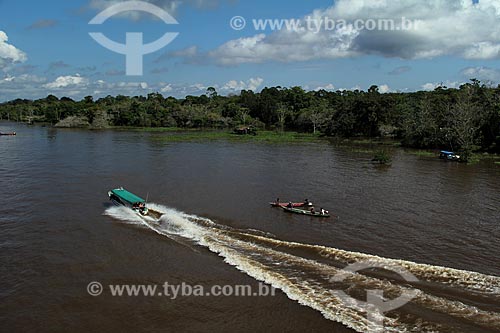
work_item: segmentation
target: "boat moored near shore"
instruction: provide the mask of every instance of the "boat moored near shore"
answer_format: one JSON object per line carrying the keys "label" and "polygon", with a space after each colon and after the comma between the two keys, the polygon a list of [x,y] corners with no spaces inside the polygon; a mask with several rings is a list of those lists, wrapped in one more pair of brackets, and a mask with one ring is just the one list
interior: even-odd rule
{"label": "boat moored near shore", "polygon": [[440,154],[439,158],[442,159],[450,161],[461,161],[461,157],[460,155],[450,151],[441,151]]}

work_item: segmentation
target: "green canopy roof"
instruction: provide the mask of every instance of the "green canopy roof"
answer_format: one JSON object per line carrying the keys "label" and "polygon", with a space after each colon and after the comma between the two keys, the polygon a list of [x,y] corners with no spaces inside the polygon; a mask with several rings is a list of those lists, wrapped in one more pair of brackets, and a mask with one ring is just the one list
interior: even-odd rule
{"label": "green canopy roof", "polygon": [[117,189],[110,191],[114,194],[121,199],[127,202],[132,205],[138,203],[145,203],[145,200],[128,191],[124,189]]}

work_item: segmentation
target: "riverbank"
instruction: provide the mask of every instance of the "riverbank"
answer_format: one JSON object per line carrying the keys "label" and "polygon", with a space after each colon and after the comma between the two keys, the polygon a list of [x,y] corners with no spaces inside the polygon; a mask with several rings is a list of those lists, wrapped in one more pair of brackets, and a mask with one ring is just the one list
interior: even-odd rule
{"label": "riverbank", "polygon": [[[390,138],[378,138],[372,139],[368,138],[336,139],[333,138],[329,141],[340,147],[347,147],[353,152],[359,153],[374,154],[381,150],[389,152],[401,149],[405,151],[405,153],[424,158],[436,157],[439,155],[440,149],[437,148],[433,149],[426,149],[410,148],[402,146],[401,142]],[[474,164],[482,161],[486,161],[490,160],[495,162],[495,164],[500,165],[500,155],[494,154],[490,154],[486,152],[477,152],[472,154],[471,158],[468,162],[468,164]]]}
{"label": "riverbank", "polygon": [[[349,139],[328,137],[321,134],[303,133],[288,131],[283,132],[277,131],[258,131],[256,135],[238,135],[226,130],[187,129],[173,128],[157,128],[115,127],[114,129],[153,133],[165,133],[169,135],[155,137],[154,139],[163,142],[185,142],[208,141],[227,140],[233,142],[248,142],[282,144],[293,144],[323,142],[327,141],[336,146],[341,147],[347,147],[353,152],[373,155],[381,150],[388,151],[394,151],[402,148],[406,153],[421,157],[438,157],[440,149],[419,149],[403,147],[400,141],[390,138],[378,138],[374,139],[366,138],[353,138]],[[473,164],[485,160],[500,160],[500,155],[484,153],[474,153],[468,164]]]}
{"label": "riverbank", "polygon": [[[322,134],[304,133],[292,131],[269,131],[263,130],[257,131],[257,135],[239,135],[235,134],[229,129],[192,129],[173,127],[139,127],[115,126],[104,128],[86,128],[92,131],[105,131],[109,130],[113,131],[134,132],[150,133],[155,134],[152,138],[153,140],[166,143],[195,142],[217,141],[221,140],[233,142],[246,142],[277,144],[298,144],[309,143],[328,142],[337,147],[343,147],[355,153],[366,154],[371,159],[377,151],[383,150],[389,153],[399,150],[404,150],[406,153],[424,158],[438,157],[440,149],[420,149],[403,147],[400,141],[393,138],[343,138],[327,137]],[[481,161],[490,160],[500,166],[500,155],[478,152],[474,154],[468,164],[473,164]],[[51,124],[39,124],[37,125],[51,127]]]}
{"label": "riverbank", "polygon": [[158,134],[153,137],[154,140],[165,142],[198,142],[224,140],[234,142],[245,142],[268,143],[282,144],[305,143],[312,143],[327,140],[318,134],[293,132],[289,131],[282,132],[278,131],[258,131],[256,135],[239,135],[234,133],[229,130],[186,129],[174,128],[147,128],[125,127],[114,127],[113,130],[126,131],[132,131]]}

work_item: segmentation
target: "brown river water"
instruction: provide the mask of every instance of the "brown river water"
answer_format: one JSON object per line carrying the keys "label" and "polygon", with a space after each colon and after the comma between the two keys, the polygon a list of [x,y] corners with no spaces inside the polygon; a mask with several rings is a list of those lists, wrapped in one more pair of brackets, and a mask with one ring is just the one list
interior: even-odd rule
{"label": "brown river water", "polygon": [[[500,332],[500,167],[489,160],[471,166],[412,155],[401,149],[394,151],[392,167],[381,168],[370,164],[371,155],[325,142],[310,144],[262,144],[219,141],[207,142],[164,143],[160,137],[173,134],[120,131],[62,130],[0,122],[0,131],[17,131],[16,137],[0,137],[0,327],[3,332],[25,331],[52,332],[166,332],[171,331],[208,332],[364,332],[377,330],[373,319],[361,308],[345,302],[338,289],[365,305],[368,290],[381,290],[387,302],[410,291],[414,296],[401,307],[378,314],[387,332]],[[248,285],[258,289],[260,281],[278,288],[274,296],[206,296],[183,295],[176,298],[161,296],[113,296],[107,285],[162,285],[166,282],[204,287]],[[142,219],[123,207],[111,206],[106,191],[122,186],[148,200],[148,205],[165,214],[158,222]],[[338,217],[323,219],[289,214],[267,205],[277,197],[297,201],[307,198]],[[331,280],[355,262],[368,263],[366,267],[340,280]],[[87,289],[90,282],[100,282],[104,289],[100,296],[91,296]],[[400,275],[406,272],[416,279],[410,282]],[[400,274],[393,273],[395,266],[405,271]]]}

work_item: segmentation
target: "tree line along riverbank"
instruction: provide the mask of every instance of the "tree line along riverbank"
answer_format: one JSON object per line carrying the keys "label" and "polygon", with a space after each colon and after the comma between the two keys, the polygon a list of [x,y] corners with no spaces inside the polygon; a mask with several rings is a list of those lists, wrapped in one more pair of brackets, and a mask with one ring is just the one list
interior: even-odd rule
{"label": "tree line along riverbank", "polygon": [[[365,91],[306,91],[299,87],[286,88],[280,87],[265,88],[259,93],[243,90],[239,95],[219,96],[215,88],[209,88],[202,96],[188,96],[184,98],[165,97],[157,92],[143,96],[109,96],[98,99],[88,96],[78,102],[67,97],[58,98],[52,95],[36,100],[17,99],[0,104],[0,119],[33,122],[45,122],[62,127],[87,127],[92,128],[125,127],[194,129],[230,129],[240,126],[250,126],[260,130],[268,130],[266,136],[272,137],[271,132],[284,133],[288,131],[296,132],[295,137],[309,140],[320,136],[357,139],[361,137],[371,139],[389,137],[406,147],[429,149],[446,149],[460,152],[466,161],[472,158],[474,152],[500,154],[500,87],[487,86],[476,79],[456,89],[439,87],[433,91],[423,91],[408,93],[380,93],[376,85]],[[308,138],[307,133],[314,134]]]}

